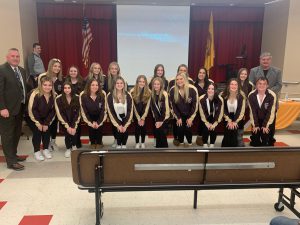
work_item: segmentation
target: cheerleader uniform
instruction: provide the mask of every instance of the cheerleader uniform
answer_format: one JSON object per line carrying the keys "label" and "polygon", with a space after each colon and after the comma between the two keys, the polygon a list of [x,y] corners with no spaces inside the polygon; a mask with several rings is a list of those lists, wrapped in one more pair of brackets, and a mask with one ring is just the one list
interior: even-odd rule
{"label": "cheerleader uniform", "polygon": [[166,91],[163,91],[163,93],[160,101],[159,99],[159,95],[155,95],[154,100],[152,97],[150,105],[153,116],[155,122],[163,122],[162,126],[159,128],[154,127],[154,134],[156,138],[156,148],[167,148],[168,146],[167,138],[165,128],[166,130],[166,122],[170,115],[169,103],[168,99],[168,95]]}
{"label": "cheerleader uniform", "polygon": [[[174,139],[173,141],[174,145],[178,146],[180,143],[178,139],[177,124],[177,123],[176,119],[173,119],[172,128],[173,126],[173,133]],[[176,82],[176,78],[174,78],[169,81],[168,89],[168,93],[171,89],[171,88],[175,86]],[[189,84],[194,85],[194,82],[192,78],[188,77]]]}
{"label": "cheerleader uniform", "polygon": [[[276,94],[269,89],[267,89],[264,98],[261,103],[256,89],[249,93],[248,99],[250,111],[250,120],[253,127],[258,127],[261,129],[256,133],[252,132],[250,146],[274,146],[274,143],[272,139],[272,130],[274,134],[275,127],[276,101]],[[268,134],[264,134],[261,128],[263,127],[271,129]]]}
{"label": "cheerleader uniform", "polygon": [[[134,110],[135,131],[135,138],[136,144],[140,143],[139,141],[139,137],[141,137],[141,143],[143,144],[145,143],[146,129],[146,124],[143,125],[145,126],[139,126],[138,121],[143,120],[145,121],[148,114],[151,100],[151,96],[149,96],[149,99],[146,104],[142,101],[143,97],[143,89],[141,94],[140,92],[140,97],[139,102],[135,102],[133,99],[134,106],[133,108]],[[134,87],[130,92],[132,94],[134,91]]]}
{"label": "cheerleader uniform", "polygon": [[173,115],[176,120],[176,121],[180,119],[182,120],[182,125],[180,126],[179,127],[176,123],[176,127],[179,141],[182,145],[184,142],[184,136],[185,136],[189,145],[192,145],[192,134],[191,127],[188,127],[186,123],[189,118],[193,121],[196,115],[198,108],[198,94],[197,90],[193,85],[189,85],[189,97],[187,103],[184,97],[182,97],[179,93],[179,98],[177,103],[175,102],[174,95],[174,86],[170,91],[170,101],[173,114]]}
{"label": "cheerleader uniform", "polygon": [[[224,102],[224,115],[225,125],[224,136],[222,142],[222,147],[238,147],[238,129],[241,125],[242,127],[245,110],[246,104],[246,99],[243,93],[240,93],[236,99],[234,99],[233,103],[230,103],[229,99],[225,99]],[[235,129],[231,130],[226,127],[229,122],[233,122],[237,123],[238,127],[238,128]]]}
{"label": "cheerleader uniform", "polygon": [[[127,129],[131,122],[133,117],[133,101],[131,96],[127,91],[126,93],[125,100],[125,104],[116,102],[111,93],[110,92],[107,96],[107,107],[110,120],[112,123],[113,127],[113,131],[116,136],[115,135],[117,142],[117,148],[126,148],[127,141],[128,137],[128,129]],[[123,133],[119,132],[117,128],[118,126],[122,126],[126,128],[126,131]]]}
{"label": "cheerleader uniform", "polygon": [[79,98],[76,94],[72,100],[77,102],[77,107],[71,107],[69,104],[67,105],[63,102],[62,95],[59,95],[55,100],[55,106],[56,114],[62,126],[61,127],[65,135],[65,143],[66,149],[76,149],[77,143],[77,132],[73,135],[69,134],[66,130],[70,127],[76,129],[77,129],[78,126],[80,121],[80,111]]}
{"label": "cheerleader uniform", "polygon": [[[48,103],[44,95],[39,96],[39,90],[34,90],[30,96],[28,106],[28,112],[30,119],[28,124],[31,129],[33,133],[32,140],[35,154],[40,151],[40,145],[42,141],[44,153],[47,159],[52,157],[48,149],[49,144],[50,140],[50,132],[49,128],[55,117],[54,96],[50,95]],[[48,126],[48,131],[41,131],[37,128],[41,125]],[[38,160],[43,160],[42,158]]]}
{"label": "cheerleader uniform", "polygon": [[206,125],[211,124],[215,127],[220,123],[223,117],[224,104],[221,96],[214,97],[211,101],[208,97],[207,94],[200,96],[199,105],[199,111],[201,119],[205,125],[202,134],[203,144],[206,145],[208,144],[208,140],[210,137],[210,143],[211,147],[213,147],[217,136],[215,129],[213,130],[209,130]]}
{"label": "cheerleader uniform", "polygon": [[[86,84],[84,80],[80,82],[77,82],[73,84],[70,79],[67,80],[71,83],[73,92],[77,95],[79,96],[82,91],[84,90],[85,84]],[[77,127],[76,134],[77,139],[76,142],[76,146],[77,148],[81,148],[82,147],[81,138],[81,120],[80,120]]]}
{"label": "cheerleader uniform", "polygon": [[[57,134],[58,124],[58,120],[56,116],[53,122],[49,128],[50,133],[51,137],[50,139],[51,139],[49,147],[50,152],[51,151],[58,147],[57,146],[55,142],[55,141]],[[55,90],[56,95],[60,95],[62,93],[63,89],[64,78],[63,80],[56,79],[53,84],[54,92]],[[38,78],[39,82],[42,77],[46,76],[46,73],[42,73],[44,74],[40,74]]]}
{"label": "cheerleader uniform", "polygon": [[[197,128],[197,133],[198,135],[196,140],[196,144],[200,146],[204,145],[203,144],[202,136],[202,132],[205,126],[205,125],[201,119],[200,114],[197,114],[195,120]],[[195,88],[197,89],[199,98],[201,97],[199,96],[205,95],[207,92],[207,88],[209,84],[210,83],[214,83],[213,81],[209,79],[208,83],[206,85],[205,83],[203,87],[201,87],[198,82],[194,84]]]}
{"label": "cheerleader uniform", "polygon": [[[84,122],[89,126],[89,136],[91,147],[94,148],[100,147],[104,146],[102,144],[102,130],[103,124],[106,119],[107,116],[106,111],[106,95],[104,91],[102,91],[102,97],[101,95],[97,95],[95,100],[88,96],[83,92],[81,93],[79,97],[81,110],[81,114]],[[96,129],[95,130],[92,126],[94,121],[95,122],[100,126]]]}

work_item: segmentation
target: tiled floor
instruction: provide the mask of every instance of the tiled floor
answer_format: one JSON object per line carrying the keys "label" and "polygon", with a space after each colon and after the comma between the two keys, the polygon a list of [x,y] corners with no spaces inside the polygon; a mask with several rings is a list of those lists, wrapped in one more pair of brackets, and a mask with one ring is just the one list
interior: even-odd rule
{"label": "tiled floor", "polygon": [[[138,192],[104,193],[103,197],[104,207],[104,216],[102,220],[102,225],[194,225],[205,224],[210,225],[214,224],[223,225],[267,225],[272,218],[278,215],[283,215],[291,217],[296,217],[287,209],[282,212],[276,212],[273,207],[278,197],[278,189],[230,190],[199,191],[198,198],[198,209],[194,210],[192,206],[193,202],[193,191]],[[8,170],[4,162],[0,162],[0,225],[7,225],[90,225],[95,224],[95,218],[94,195],[84,191],[80,191],[72,181],[70,165],[70,159],[64,158],[64,146],[62,138],[58,138],[57,142],[61,150],[53,152],[53,159],[42,162],[36,162],[33,158],[31,142],[22,138],[19,147],[19,155],[29,155],[25,163],[26,169],[20,172]],[[276,135],[277,141],[282,145],[287,144],[291,146],[299,145],[300,132],[294,132],[300,130],[300,123],[298,122],[286,131],[278,131]],[[129,139],[128,147],[134,147],[134,139],[131,135]],[[105,137],[104,144],[109,145],[112,141],[112,137]],[[146,143],[151,147],[153,139],[147,139]],[[216,146],[220,145],[221,137],[218,137]],[[0,155],[4,155],[1,149]],[[288,131],[293,129],[293,133]]]}

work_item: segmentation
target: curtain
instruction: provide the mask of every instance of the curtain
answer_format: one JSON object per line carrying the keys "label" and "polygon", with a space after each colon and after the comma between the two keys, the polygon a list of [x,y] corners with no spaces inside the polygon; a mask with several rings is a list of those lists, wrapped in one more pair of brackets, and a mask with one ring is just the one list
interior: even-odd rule
{"label": "curtain", "polygon": [[[42,53],[41,55],[46,68],[50,59],[53,58],[59,58],[62,62],[64,75],[66,74],[69,67],[73,65],[78,66],[81,73],[84,77],[87,75],[88,71],[83,65],[81,52],[82,48],[82,31],[83,9],[82,5],[76,4],[63,4],[41,3],[37,3],[38,30],[39,40],[42,47]],[[89,21],[93,36],[93,40],[91,43],[90,58],[90,62],[99,62],[101,65],[104,72],[106,74],[109,63],[117,60],[117,42],[116,9],[116,5],[106,5],[93,4],[85,6],[85,15]]]}
{"label": "curtain", "polygon": [[[196,78],[199,68],[203,66],[205,57],[205,50],[210,14],[212,11],[214,19],[214,29],[215,57],[214,66],[210,72],[210,78],[217,82],[223,82],[241,67],[251,68],[258,65],[261,46],[263,24],[264,8],[260,7],[202,7],[197,6],[191,7],[190,20],[189,62],[189,72],[193,78]],[[245,57],[239,57],[243,55]]]}

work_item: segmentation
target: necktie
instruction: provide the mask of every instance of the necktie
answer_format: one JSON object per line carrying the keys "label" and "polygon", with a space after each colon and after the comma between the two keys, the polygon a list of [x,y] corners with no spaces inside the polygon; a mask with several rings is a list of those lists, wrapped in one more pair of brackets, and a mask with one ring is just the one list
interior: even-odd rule
{"label": "necktie", "polygon": [[22,91],[22,102],[24,102],[24,89],[23,84],[21,80],[20,75],[16,67],[15,66],[14,70],[16,78],[17,78],[18,84]]}

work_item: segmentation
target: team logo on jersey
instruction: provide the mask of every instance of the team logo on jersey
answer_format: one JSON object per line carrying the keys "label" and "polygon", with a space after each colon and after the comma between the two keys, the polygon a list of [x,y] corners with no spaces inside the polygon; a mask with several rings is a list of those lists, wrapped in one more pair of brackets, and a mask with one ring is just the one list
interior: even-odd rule
{"label": "team logo on jersey", "polygon": [[269,106],[269,103],[265,103],[264,106],[266,110]]}

